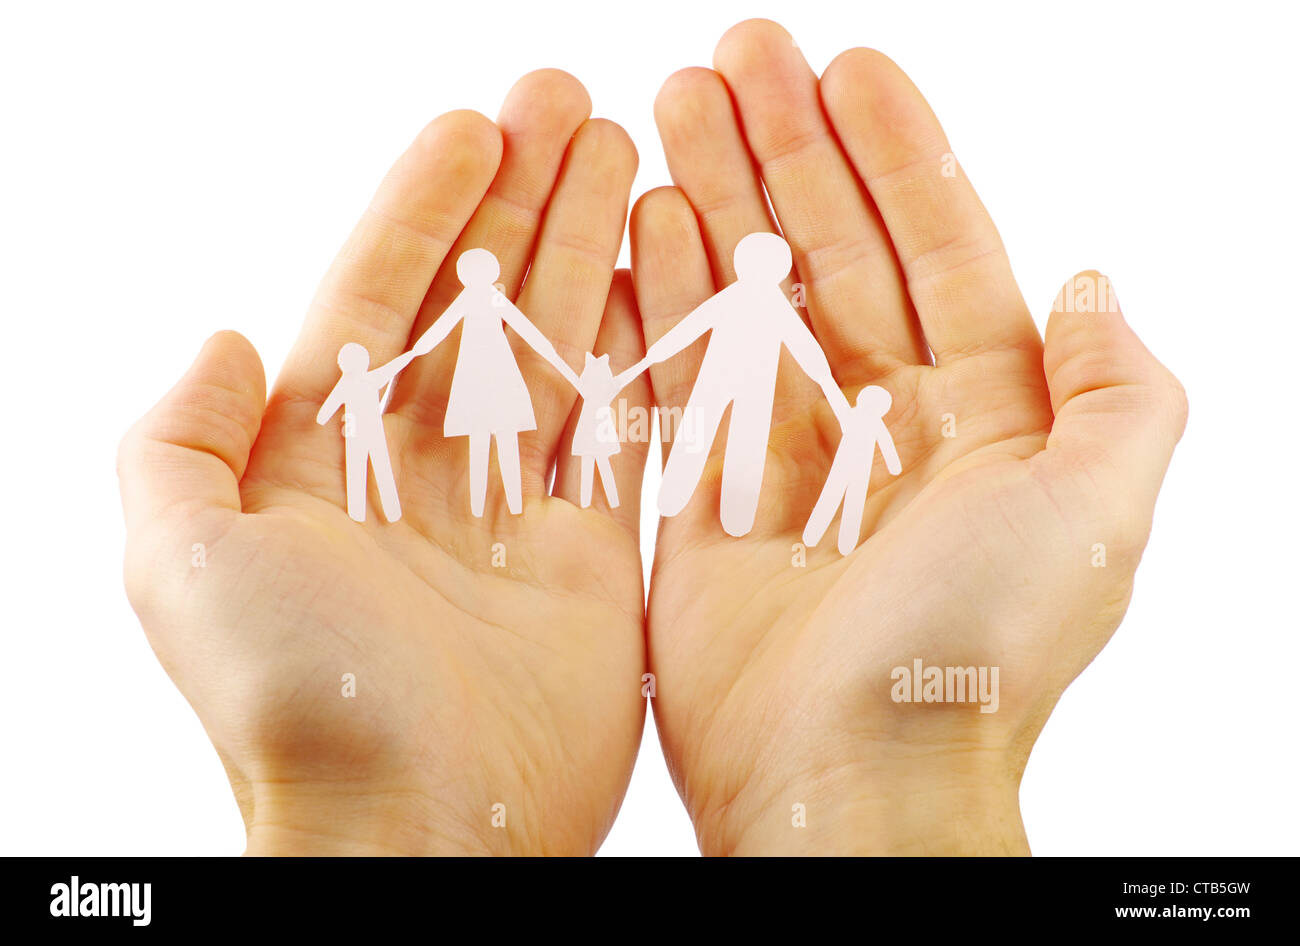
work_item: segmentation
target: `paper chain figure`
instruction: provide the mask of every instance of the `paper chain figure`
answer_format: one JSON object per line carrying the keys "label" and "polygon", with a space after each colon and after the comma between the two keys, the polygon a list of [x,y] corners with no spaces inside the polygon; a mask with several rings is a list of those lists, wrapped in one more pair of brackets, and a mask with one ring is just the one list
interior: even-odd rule
{"label": "paper chain figure", "polygon": [[757,511],[770,431],[779,356],[783,347],[822,389],[844,431],[825,485],[802,534],[805,545],[816,546],[842,504],[838,549],[845,556],[857,545],[875,451],[878,446],[890,474],[899,475],[902,466],[883,419],[892,404],[887,390],[866,386],[852,407],[835,381],[824,353],[780,285],[792,269],[791,249],[775,234],[752,233],[740,241],[733,254],[737,280],[697,307],[652,345],[639,363],[614,376],[606,356],[587,355],[581,377],[573,372],[531,320],[495,288],[500,266],[488,249],[472,249],[459,256],[456,270],[464,289],[407,353],[371,370],[368,351],[356,342],[343,345],[337,359],[343,375],[321,407],[316,421],[323,425],[343,406],[347,504],[352,519],[366,520],[366,467],[373,469],[384,515],[391,523],[402,515],[381,419],[387,396],[399,372],[416,357],[432,351],[460,323],[462,331],[444,424],[444,435],[469,437],[471,512],[480,518],[484,513],[491,442],[495,438],[503,489],[512,515],[523,511],[518,434],[536,428],[531,399],[504,330],[506,325],[566,379],[583,398],[571,452],[581,460],[580,504],[589,507],[597,474],[611,509],[619,504],[610,458],[622,450],[610,405],[617,393],[644,370],[677,354],[706,333],[711,333],[701,367],[683,415],[686,420],[670,448],[658,500],[660,514],[671,517],[685,508],[695,490],[728,405],[731,411],[723,464],[720,511],[722,528],[735,537],[751,531]]}

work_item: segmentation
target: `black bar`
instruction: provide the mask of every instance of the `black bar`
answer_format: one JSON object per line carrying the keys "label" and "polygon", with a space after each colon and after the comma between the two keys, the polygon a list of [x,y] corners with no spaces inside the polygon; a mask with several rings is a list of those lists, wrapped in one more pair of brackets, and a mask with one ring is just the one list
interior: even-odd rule
{"label": "black bar", "polygon": [[[1293,859],[1199,858],[796,860],[749,860],[723,865],[701,859],[587,860],[542,866],[522,861],[327,859],[38,858],[5,860],[0,899],[5,924],[48,932],[156,934],[229,931],[247,933],[362,930],[378,932],[418,925],[418,940],[463,939],[517,922],[534,933],[566,928],[632,936],[680,935],[689,916],[730,931],[780,920],[830,935],[826,919],[838,916],[867,938],[881,921],[922,922],[925,929],[965,929],[987,933],[1049,922],[1048,929],[1119,928],[1235,933],[1256,919],[1285,922],[1292,913],[1295,866]],[[70,916],[74,876],[81,908],[118,916]],[[144,924],[144,884],[148,886],[148,924]]]}

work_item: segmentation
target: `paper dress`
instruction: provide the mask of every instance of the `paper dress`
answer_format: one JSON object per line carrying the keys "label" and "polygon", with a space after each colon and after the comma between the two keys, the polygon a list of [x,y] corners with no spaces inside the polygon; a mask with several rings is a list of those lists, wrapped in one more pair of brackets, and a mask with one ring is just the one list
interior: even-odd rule
{"label": "paper dress", "polygon": [[594,476],[598,471],[610,508],[615,508],[620,504],[609,458],[620,452],[621,447],[617,425],[610,403],[624,385],[623,379],[614,377],[609,367],[609,355],[603,355],[598,358],[588,352],[583,372],[579,377],[579,390],[583,399],[575,429],[571,452],[582,459],[581,470],[580,503],[583,508],[590,506]]}

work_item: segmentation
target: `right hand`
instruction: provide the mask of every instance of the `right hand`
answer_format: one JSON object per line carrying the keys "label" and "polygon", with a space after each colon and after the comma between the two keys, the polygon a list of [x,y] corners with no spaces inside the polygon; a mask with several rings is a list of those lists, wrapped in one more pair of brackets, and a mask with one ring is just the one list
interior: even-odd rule
{"label": "right hand", "polygon": [[[783,28],[752,20],[729,30],[714,53],[717,72],[696,68],[673,75],[659,95],[655,113],[676,187],[653,191],[639,201],[632,220],[633,267],[648,342],[733,279],[731,253],[742,236],[771,226],[767,197],[793,250],[812,325],[840,385],[852,393],[875,382],[894,396],[885,422],[902,457],[902,476],[875,465],[862,545],[843,558],[827,543],[800,556],[797,544],[841,436],[815,386],[789,372],[780,376],[758,522],[743,541],[726,536],[718,522],[722,436],[690,507],[661,525],[649,598],[650,669],[657,675],[655,714],[664,751],[706,853],[980,853],[1028,851],[1016,796],[1028,752],[1062,691],[1104,645],[1124,613],[1166,465],[1185,424],[1186,402],[1179,383],[1144,347],[1117,311],[1055,311],[1041,341],[992,222],[954,160],[939,125],[918,90],[884,55],[860,48],[840,55],[818,81]],[[990,715],[971,705],[894,703],[891,673],[919,658],[929,666],[1000,667],[1000,706]],[[702,351],[650,370],[660,409],[686,403]],[[1105,287],[1098,273],[1083,273],[1069,287]],[[791,825],[795,805],[804,805],[806,829]]]}

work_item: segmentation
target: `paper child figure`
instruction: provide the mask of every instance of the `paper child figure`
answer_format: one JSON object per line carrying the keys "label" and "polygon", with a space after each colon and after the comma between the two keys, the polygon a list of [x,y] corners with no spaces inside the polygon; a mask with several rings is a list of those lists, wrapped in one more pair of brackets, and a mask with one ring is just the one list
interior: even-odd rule
{"label": "paper child figure", "polygon": [[673,356],[710,330],[712,334],[684,414],[680,435],[674,439],[664,470],[658,504],[662,516],[674,516],[687,505],[697,485],[728,404],[731,408],[721,483],[720,517],[724,530],[735,537],[749,533],[756,517],[770,431],[778,364],[783,345],[801,367],[823,390],[839,418],[847,416],[850,406],[835,381],[823,351],[780,287],[792,266],[791,250],[781,236],[755,232],[741,239],[733,254],[737,279],[687,315],[653,344],[635,371]]}
{"label": "paper child figure", "polygon": [[457,323],[463,326],[444,423],[444,436],[468,436],[471,511],[476,518],[484,515],[491,441],[495,437],[498,463],[509,510],[513,515],[522,512],[522,490],[518,434],[537,428],[531,398],[503,327],[508,324],[526,343],[578,389],[579,379],[541,332],[494,285],[501,271],[496,257],[487,249],[473,249],[463,252],[457,262],[457,274],[464,288],[417,342],[413,351],[424,355],[445,340]]}
{"label": "paper child figure", "polygon": [[610,457],[620,452],[621,448],[617,424],[610,406],[612,400],[633,376],[629,373],[615,377],[609,369],[609,354],[598,357],[588,352],[582,373],[579,377],[579,391],[583,399],[573,438],[572,454],[581,458],[580,506],[584,508],[591,506],[594,476],[598,472],[610,509],[617,508],[619,504],[616,484],[612,471]]}
{"label": "paper child figure", "polygon": [[389,523],[400,519],[401,511],[382,420],[380,390],[417,355],[414,351],[404,353],[381,367],[369,370],[369,353],[361,344],[348,343],[341,346],[337,360],[343,374],[322,405],[316,419],[318,424],[325,425],[342,406],[344,411],[345,475],[348,514],[356,522],[365,522],[367,507],[367,466],[372,467],[384,514]]}
{"label": "paper child figure", "polygon": [[810,548],[817,545],[842,502],[843,506],[838,537],[838,549],[842,555],[849,555],[858,543],[875,451],[878,446],[889,472],[893,475],[901,473],[901,464],[893,441],[883,421],[892,403],[891,395],[883,388],[871,385],[861,391],[847,418],[842,419],[843,434],[825,484],[803,532],[803,543]]}

